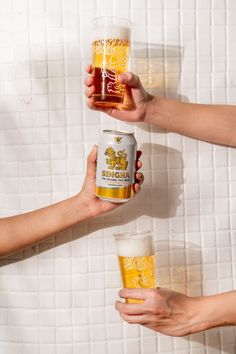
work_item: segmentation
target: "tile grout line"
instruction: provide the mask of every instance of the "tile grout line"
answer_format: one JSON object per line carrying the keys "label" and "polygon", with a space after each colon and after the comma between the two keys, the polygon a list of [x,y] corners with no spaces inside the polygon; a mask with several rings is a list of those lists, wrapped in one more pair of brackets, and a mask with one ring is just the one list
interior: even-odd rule
{"label": "tile grout line", "polygon": [[[199,14],[198,13],[197,0],[195,0],[195,62],[196,66],[195,70],[196,84],[196,101],[199,105],[199,98],[198,75],[199,71],[198,70],[199,68],[198,63],[199,59],[198,54],[199,54],[198,49],[198,18]],[[202,230],[203,232],[202,217],[202,209],[201,194],[200,175],[199,166],[200,146],[200,142],[201,141],[197,140],[197,164],[198,186],[199,184],[198,193],[199,203],[200,211],[199,209],[200,215],[199,221],[200,231],[201,252],[201,263],[202,261],[202,257],[203,239]],[[204,297],[204,295],[203,274],[203,269],[201,269],[201,293]],[[204,342],[205,346],[207,346],[207,339],[206,332],[203,332]],[[190,341],[190,351],[192,346]],[[202,263],[201,266],[202,268]]]}

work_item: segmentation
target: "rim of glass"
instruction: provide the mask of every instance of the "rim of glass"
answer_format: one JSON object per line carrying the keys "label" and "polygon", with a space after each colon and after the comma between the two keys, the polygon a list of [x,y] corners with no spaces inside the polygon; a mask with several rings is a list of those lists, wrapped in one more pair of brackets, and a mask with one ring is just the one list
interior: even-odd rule
{"label": "rim of glass", "polygon": [[133,132],[125,131],[120,131],[105,129],[107,130],[102,130],[102,133],[109,134],[123,135],[121,134],[125,135],[134,135],[134,134]]}
{"label": "rim of glass", "polygon": [[91,21],[92,24],[95,25],[105,26],[110,24],[111,25],[123,27],[131,27],[133,26],[133,22],[130,20],[126,18],[119,17],[113,16],[97,16],[99,17],[94,17]]}
{"label": "rim of glass", "polygon": [[113,234],[113,237],[117,239],[136,239],[148,237],[152,237],[153,235],[153,231],[151,230],[139,230],[141,231],[126,232],[122,232]]}

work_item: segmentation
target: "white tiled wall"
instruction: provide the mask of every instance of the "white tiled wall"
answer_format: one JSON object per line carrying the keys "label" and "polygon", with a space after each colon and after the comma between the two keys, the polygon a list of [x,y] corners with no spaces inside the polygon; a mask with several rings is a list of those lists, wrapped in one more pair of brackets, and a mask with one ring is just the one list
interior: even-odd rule
{"label": "white tiled wall", "polygon": [[144,328],[123,324],[114,308],[118,290],[121,286],[111,234],[117,230],[154,229],[158,261],[159,284],[192,295],[211,294],[235,288],[236,265],[236,150],[197,141],[143,125],[127,126],[86,108],[83,83],[85,66],[90,62],[90,45],[88,23],[92,17],[100,15],[115,15],[129,18],[134,22],[132,69],[139,74],[146,88],[153,93],[201,103],[236,103],[236,0],[0,0],[0,7],[0,190],[1,216],[11,215],[41,207],[75,194],[81,187],[85,171],[86,156],[92,145],[97,142],[100,130],[108,127],[133,129],[142,150],[146,182],[139,197],[114,213],[80,225],[30,249],[0,261],[0,354],[188,354],[234,354],[236,350],[234,328],[217,329],[183,338],[173,338],[157,334]]}

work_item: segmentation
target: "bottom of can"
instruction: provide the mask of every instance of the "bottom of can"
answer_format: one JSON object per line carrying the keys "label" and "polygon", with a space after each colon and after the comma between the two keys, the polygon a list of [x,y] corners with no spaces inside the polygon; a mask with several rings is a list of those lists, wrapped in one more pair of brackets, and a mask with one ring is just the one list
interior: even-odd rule
{"label": "bottom of can", "polygon": [[115,188],[103,187],[96,186],[96,196],[100,198],[101,199],[116,203],[122,203],[127,201],[132,198],[133,194],[133,187],[134,186],[130,185],[126,187]]}
{"label": "bottom of can", "polygon": [[124,203],[130,200],[132,198],[125,199],[109,198],[102,197],[98,195],[96,195],[99,199],[113,203],[118,203],[116,204],[123,203]]}

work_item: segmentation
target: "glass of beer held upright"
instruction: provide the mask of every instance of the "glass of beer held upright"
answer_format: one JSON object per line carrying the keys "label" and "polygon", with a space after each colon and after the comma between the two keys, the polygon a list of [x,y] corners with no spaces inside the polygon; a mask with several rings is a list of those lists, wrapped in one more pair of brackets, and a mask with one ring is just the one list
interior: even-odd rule
{"label": "glass of beer held upright", "polygon": [[[120,270],[123,286],[126,288],[157,288],[156,263],[155,248],[151,231],[142,231],[140,232],[134,232],[114,234]],[[127,299],[127,303],[138,303],[143,301],[141,300],[131,299]]]}
{"label": "glass of beer held upright", "polygon": [[116,107],[119,105],[123,104],[125,91],[125,85],[118,82],[118,75],[125,71],[127,71],[128,67],[131,29],[130,28],[131,24],[129,20],[113,17],[99,17],[92,20],[93,28],[92,57],[93,75],[95,79],[95,90],[93,97],[96,105],[107,107]]}

